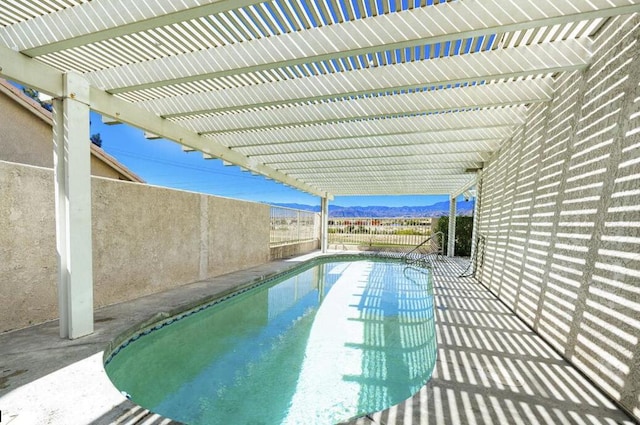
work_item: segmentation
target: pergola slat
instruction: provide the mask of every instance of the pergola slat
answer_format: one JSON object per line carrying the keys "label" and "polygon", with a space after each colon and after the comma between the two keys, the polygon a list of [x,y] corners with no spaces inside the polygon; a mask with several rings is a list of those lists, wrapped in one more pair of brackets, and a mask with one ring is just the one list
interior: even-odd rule
{"label": "pergola slat", "polygon": [[498,27],[501,32],[512,31],[640,11],[640,0],[593,0],[589,2],[576,2],[572,0],[538,0],[535,6],[525,10],[514,0],[494,0],[489,9],[483,0],[466,0],[462,2],[446,3],[436,7],[420,8],[322,27],[215,48],[92,72],[86,77],[94,84],[112,93],[116,93],[213,78],[267,69],[278,68],[345,57],[463,39],[480,35],[492,35]]}
{"label": "pergola slat", "polygon": [[339,139],[329,139],[307,142],[294,142],[286,143],[278,142],[247,146],[231,146],[232,148],[248,155],[255,154],[273,154],[297,152],[326,151],[392,146],[419,145],[445,145],[453,143],[495,140],[504,140],[512,135],[512,127],[496,127],[486,129],[469,129],[403,134],[405,135],[386,135]]}
{"label": "pergola slat", "polygon": [[18,23],[0,30],[0,38],[6,45],[13,46],[27,56],[33,57],[118,37],[226,11],[263,2],[255,0],[186,0],[178,2],[174,0],[136,0],[134,8],[129,0],[92,0],[69,9],[47,14],[38,18]]}
{"label": "pergola slat", "polygon": [[292,149],[269,149],[268,145],[261,149],[257,148],[247,149],[233,149],[251,157],[259,158],[262,161],[272,156],[276,156],[280,158],[286,158],[290,156],[294,156],[303,160],[304,156],[322,154],[335,158],[340,158],[340,155],[368,156],[369,152],[384,156],[386,152],[396,153],[401,152],[420,152],[445,153],[454,152],[460,149],[464,150],[477,149],[488,151],[492,151],[500,147],[503,138],[498,139],[462,140],[455,140],[442,143],[412,143],[400,140],[389,143],[380,144],[363,142],[356,145],[346,145],[341,146],[337,143],[333,144],[327,144],[326,147],[302,147],[298,150]]}
{"label": "pergola slat", "polygon": [[[349,161],[349,170],[370,169],[381,169],[402,167],[402,169],[411,169],[416,170],[425,168],[425,161],[412,161],[411,158],[402,157],[400,158],[391,158],[387,161],[383,163],[380,161],[375,161],[371,158],[366,158],[366,162],[357,162]],[[293,163],[279,164],[278,169],[292,175],[311,170],[316,170],[321,169],[332,173],[347,170],[343,163],[339,162],[335,164],[325,161],[321,161],[317,163]],[[468,168],[482,168],[482,161],[451,160],[446,163],[440,162],[430,162],[427,169],[446,169],[450,170],[454,169],[461,170]]]}
{"label": "pergola slat", "polygon": [[329,159],[317,157],[304,159],[304,160],[293,158],[284,159],[280,158],[274,158],[269,161],[264,161],[264,164],[270,165],[274,168],[279,169],[287,164],[300,164],[329,163],[346,167],[355,166],[365,164],[384,164],[393,163],[399,160],[414,164],[419,162],[426,163],[441,161],[450,162],[483,162],[489,159],[490,154],[486,152],[469,151],[467,152],[415,154],[416,153],[396,153],[392,155],[387,155],[383,161],[379,155],[362,155],[350,157],[333,157]]}
{"label": "pergola slat", "polygon": [[243,109],[357,96],[388,91],[396,91],[444,85],[454,85],[460,83],[576,70],[587,66],[590,55],[591,42],[587,39],[563,41],[459,56],[454,56],[426,61],[415,62],[302,78],[216,91],[144,101],[143,107],[168,118],[215,112],[235,111]]}
{"label": "pergola slat", "polygon": [[410,146],[402,148],[393,147],[372,149],[362,149],[358,151],[320,152],[310,152],[275,155],[257,155],[252,157],[261,162],[267,164],[281,164],[293,162],[303,163],[312,162],[345,161],[353,159],[380,158],[421,157],[425,158],[429,156],[446,160],[453,160],[457,158],[461,160],[466,160],[474,162],[481,161],[486,161],[489,157],[488,153],[495,149],[495,146],[486,146],[486,151],[480,151],[484,146],[465,148],[465,146],[449,147],[445,150],[432,147],[434,146],[424,145],[426,146]]}
{"label": "pergola slat", "polygon": [[278,143],[290,143],[364,137],[386,135],[396,135],[466,129],[475,129],[480,130],[498,127],[509,127],[513,129],[524,123],[525,110],[523,106],[514,106],[502,108],[480,109],[450,113],[399,117],[400,118],[342,122],[329,125],[319,125],[262,129],[258,131],[232,132],[210,134],[213,139],[227,146],[248,146]]}
{"label": "pergola slat", "polygon": [[550,78],[499,83],[411,93],[400,96],[382,96],[313,104],[298,105],[294,108],[281,108],[258,111],[247,111],[231,114],[181,119],[180,124],[196,132],[252,130],[281,126],[340,122],[378,117],[385,117],[409,114],[430,113],[443,111],[528,104],[550,100],[552,91]]}

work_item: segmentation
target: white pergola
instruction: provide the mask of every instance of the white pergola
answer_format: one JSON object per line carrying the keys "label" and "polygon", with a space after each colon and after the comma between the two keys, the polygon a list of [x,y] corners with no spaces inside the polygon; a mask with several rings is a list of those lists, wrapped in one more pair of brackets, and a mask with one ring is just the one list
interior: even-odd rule
{"label": "white pergola", "polygon": [[453,198],[473,185],[484,162],[524,124],[529,105],[551,99],[555,74],[587,68],[591,59],[591,39],[613,16],[640,11],[640,0],[407,0],[152,0],[3,0],[0,4],[0,75],[54,96],[58,244],[60,272],[61,335],[74,338],[92,332],[90,195],[88,129],[90,110],[182,144],[186,150],[198,150],[207,158],[217,158],[322,198],[323,212],[334,195],[409,194],[448,194]]}

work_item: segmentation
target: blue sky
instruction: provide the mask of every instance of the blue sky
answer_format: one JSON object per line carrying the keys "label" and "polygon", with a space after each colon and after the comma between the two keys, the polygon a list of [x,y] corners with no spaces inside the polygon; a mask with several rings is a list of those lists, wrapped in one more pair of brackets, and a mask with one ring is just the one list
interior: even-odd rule
{"label": "blue sky", "polygon": [[[151,140],[145,139],[142,131],[127,125],[104,125],[99,114],[91,113],[91,134],[100,133],[103,142],[101,147],[142,178],[149,184],[245,200],[269,203],[296,203],[310,205],[320,205],[319,198],[266,179],[261,176],[254,176],[247,172],[242,172],[238,166],[224,166],[220,160],[205,160],[199,152],[183,153],[181,146],[176,143],[162,139]],[[429,205],[448,199],[447,195],[437,196],[345,196],[337,197],[330,203],[343,206],[416,206]]]}

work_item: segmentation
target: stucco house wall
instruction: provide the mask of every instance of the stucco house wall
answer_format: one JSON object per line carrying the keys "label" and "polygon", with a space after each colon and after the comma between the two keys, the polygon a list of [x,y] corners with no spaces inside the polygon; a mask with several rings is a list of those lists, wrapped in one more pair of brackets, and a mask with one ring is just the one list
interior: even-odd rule
{"label": "stucco house wall", "polygon": [[[49,168],[53,168],[53,147],[52,114],[32,99],[24,95],[21,91],[4,80],[0,79],[0,160]],[[144,182],[141,178],[125,167],[99,147],[91,144],[91,174],[98,176],[127,181]]]}

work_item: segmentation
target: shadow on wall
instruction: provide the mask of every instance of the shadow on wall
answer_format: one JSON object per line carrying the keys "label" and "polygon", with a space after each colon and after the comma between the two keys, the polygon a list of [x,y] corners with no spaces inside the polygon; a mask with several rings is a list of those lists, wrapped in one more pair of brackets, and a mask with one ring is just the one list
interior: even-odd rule
{"label": "shadow on wall", "polygon": [[639,318],[640,240],[640,151],[638,141],[640,126],[638,39],[640,32],[640,15],[616,17],[595,39],[592,65],[585,70],[561,75],[555,80],[554,98],[549,102],[530,107],[526,124],[483,170],[479,230],[486,237],[478,275],[482,282],[553,346],[607,393],[640,419],[640,322]]}

